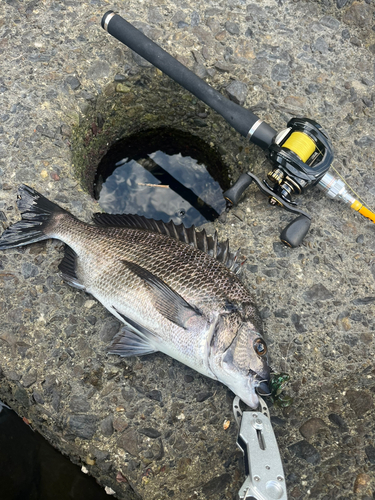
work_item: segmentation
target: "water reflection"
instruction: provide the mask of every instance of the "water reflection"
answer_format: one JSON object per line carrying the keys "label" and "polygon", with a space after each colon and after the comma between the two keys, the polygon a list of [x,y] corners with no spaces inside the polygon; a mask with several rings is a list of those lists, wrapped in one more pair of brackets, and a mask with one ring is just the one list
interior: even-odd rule
{"label": "water reflection", "polygon": [[197,136],[177,129],[162,127],[157,129],[149,129],[140,131],[113,144],[99,164],[93,188],[94,194],[103,210],[109,213],[129,213],[143,215],[147,217],[167,221],[173,219],[176,224],[183,222],[186,226],[197,225],[213,220],[220,215],[225,208],[222,192],[229,187],[229,182],[227,168],[217,150],[210,146]]}
{"label": "water reflection", "polygon": [[199,164],[197,160],[189,156],[182,156],[181,153],[170,155],[158,150],[137,161],[125,158],[115,164],[116,168],[110,176],[102,183],[99,195],[99,204],[106,213],[134,213],[167,222],[172,218],[176,224],[183,222],[186,226],[202,224],[219,216],[226,206],[219,183],[212,178],[204,165]]}

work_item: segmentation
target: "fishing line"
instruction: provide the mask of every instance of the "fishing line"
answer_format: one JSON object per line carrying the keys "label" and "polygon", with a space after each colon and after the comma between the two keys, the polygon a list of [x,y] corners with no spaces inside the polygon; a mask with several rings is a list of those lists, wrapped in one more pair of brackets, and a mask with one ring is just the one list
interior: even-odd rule
{"label": "fishing line", "polygon": [[283,147],[288,149],[292,151],[300,157],[302,161],[306,163],[306,162],[311,156],[314,152],[316,148],[316,144],[310,137],[305,134],[301,132],[297,131],[292,133],[288,139],[283,143]]}
{"label": "fishing line", "polygon": [[332,165],[330,166],[345,184],[361,202],[363,205],[364,206],[372,212],[374,212],[374,210],[370,209],[368,204],[364,202],[364,201],[354,190],[349,184],[341,175],[336,168]]}

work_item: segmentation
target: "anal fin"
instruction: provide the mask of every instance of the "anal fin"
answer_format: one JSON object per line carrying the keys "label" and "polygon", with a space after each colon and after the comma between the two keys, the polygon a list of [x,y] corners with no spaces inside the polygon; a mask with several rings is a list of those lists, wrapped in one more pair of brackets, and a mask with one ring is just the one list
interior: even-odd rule
{"label": "anal fin", "polygon": [[85,290],[85,286],[80,283],[78,278],[76,274],[76,263],[77,255],[67,244],[65,247],[65,253],[63,258],[61,262],[58,267],[60,271],[61,277],[70,285],[81,290]]}

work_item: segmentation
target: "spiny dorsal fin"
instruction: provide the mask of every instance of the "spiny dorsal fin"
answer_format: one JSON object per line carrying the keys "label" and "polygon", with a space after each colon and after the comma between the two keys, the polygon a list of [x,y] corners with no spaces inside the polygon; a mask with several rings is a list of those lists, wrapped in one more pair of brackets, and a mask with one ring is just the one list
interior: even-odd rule
{"label": "spiny dorsal fin", "polygon": [[166,235],[177,240],[195,247],[211,256],[223,264],[235,273],[239,272],[244,261],[240,262],[237,261],[238,256],[238,252],[232,254],[229,250],[229,244],[228,240],[219,243],[216,230],[214,236],[207,236],[205,229],[199,231],[195,229],[194,225],[187,229],[182,223],[177,225],[172,220],[167,223],[160,220],[149,219],[145,217],[134,214],[119,214],[95,213],[93,216],[93,221],[96,225],[104,227],[117,227],[146,230]]}

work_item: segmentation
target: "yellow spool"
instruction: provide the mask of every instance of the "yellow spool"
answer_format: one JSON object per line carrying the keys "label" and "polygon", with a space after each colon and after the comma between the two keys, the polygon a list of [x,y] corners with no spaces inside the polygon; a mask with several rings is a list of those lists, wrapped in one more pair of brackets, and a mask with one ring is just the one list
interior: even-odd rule
{"label": "yellow spool", "polygon": [[305,134],[297,131],[292,133],[289,137],[282,145],[283,148],[286,148],[292,151],[299,156],[300,159],[304,162],[306,162],[310,156],[314,153],[316,147],[314,141],[310,137]]}
{"label": "yellow spool", "polygon": [[362,215],[367,218],[368,218],[375,223],[375,214],[365,207],[359,201],[355,200],[351,206],[352,209],[359,212]]}

